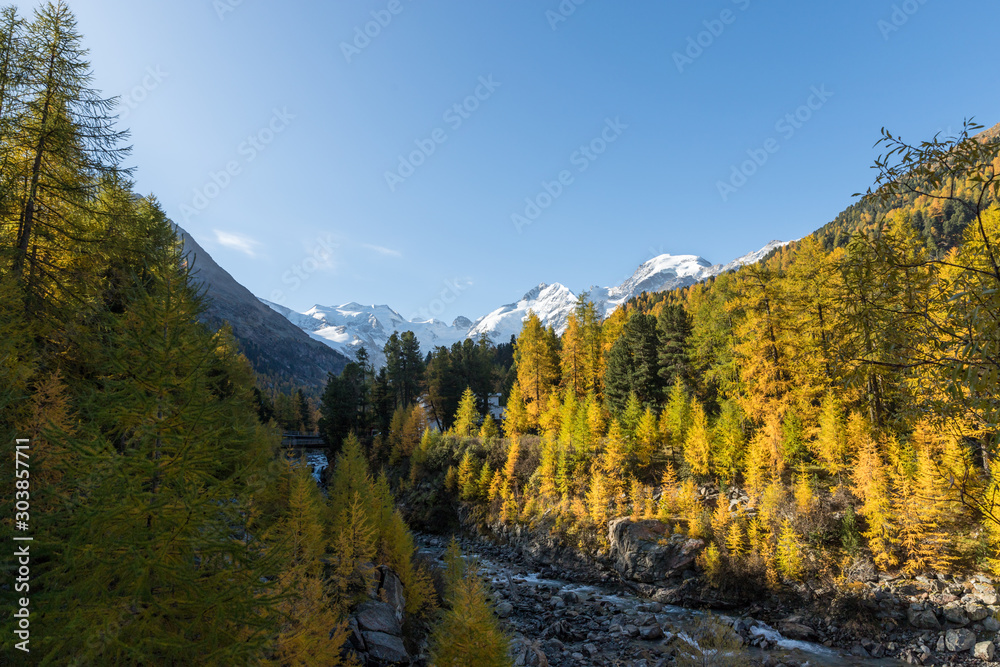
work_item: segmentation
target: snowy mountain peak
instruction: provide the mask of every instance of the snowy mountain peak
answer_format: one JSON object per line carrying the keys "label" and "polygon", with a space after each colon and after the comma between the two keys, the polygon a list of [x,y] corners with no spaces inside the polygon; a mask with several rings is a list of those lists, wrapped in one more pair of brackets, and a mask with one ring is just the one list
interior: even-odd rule
{"label": "snowy mountain peak", "polygon": [[530,301],[535,299],[539,296],[542,291],[546,290],[550,286],[546,283],[543,282],[538,285],[527,292],[519,301]]}
{"label": "snowy mountain peak", "polygon": [[511,336],[519,334],[523,322],[528,316],[528,312],[533,312],[538,316],[545,327],[552,326],[558,331],[564,329],[569,316],[576,304],[577,296],[565,286],[558,283],[550,284],[542,283],[524,295],[518,302],[505,305],[482,318],[469,333],[470,338],[485,334],[496,342],[506,342]]}
{"label": "snowy mountain peak", "polygon": [[622,284],[609,290],[610,296],[620,304],[622,296],[626,300],[644,292],[657,292],[679,287],[689,279],[696,282],[711,264],[708,260],[694,255],[678,255],[662,254],[642,264],[631,277]]}
{"label": "snowy mountain peak", "polygon": [[783,247],[789,243],[777,240],[773,240],[759,250],[749,253],[721,267],[718,273],[724,273],[728,271],[734,270],[748,264],[754,264],[760,261],[777,248]]}

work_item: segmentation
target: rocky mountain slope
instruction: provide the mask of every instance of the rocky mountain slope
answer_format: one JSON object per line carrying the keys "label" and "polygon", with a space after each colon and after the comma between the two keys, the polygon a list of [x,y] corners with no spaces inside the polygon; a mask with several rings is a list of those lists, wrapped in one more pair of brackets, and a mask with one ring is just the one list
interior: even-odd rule
{"label": "rocky mountain slope", "polygon": [[187,254],[195,281],[203,287],[207,298],[207,309],[203,318],[212,327],[228,322],[243,351],[258,372],[283,377],[301,385],[324,387],[328,372],[339,373],[349,361],[345,356],[328,345],[307,335],[303,330],[261,302],[213,260],[211,256],[182,228],[175,228]]}

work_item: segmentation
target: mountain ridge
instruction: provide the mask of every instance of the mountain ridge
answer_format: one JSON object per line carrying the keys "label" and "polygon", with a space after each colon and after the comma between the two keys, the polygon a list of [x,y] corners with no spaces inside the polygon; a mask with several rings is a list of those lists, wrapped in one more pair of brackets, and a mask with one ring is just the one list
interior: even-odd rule
{"label": "mountain ridge", "polygon": [[304,386],[323,387],[329,373],[339,374],[351,359],[322,340],[310,336],[294,323],[283,313],[263,303],[224,269],[181,227],[174,225],[175,231],[191,266],[192,280],[203,289],[206,299],[206,309],[200,319],[214,328],[228,323],[241,349],[258,373],[286,378]]}
{"label": "mountain ridge", "polygon": [[[425,353],[440,345],[447,347],[462,340],[485,336],[497,343],[504,342],[517,335],[529,311],[534,312],[546,327],[551,326],[559,333],[564,331],[569,317],[576,305],[579,295],[561,283],[541,283],[531,288],[518,300],[501,306],[475,320],[462,316],[456,317],[451,325],[436,319],[407,319],[386,304],[363,305],[353,301],[337,306],[316,305],[302,313],[260,298],[261,302],[307,333],[311,339],[322,342],[352,359],[360,347],[365,347],[373,364],[380,366],[386,363],[381,350],[393,332],[413,331]],[[660,292],[685,287],[760,260],[789,242],[772,241],[763,247],[725,264],[713,264],[700,256],[662,254],[645,261],[620,285],[609,287],[592,286],[587,292],[605,318],[630,299],[644,292]]]}

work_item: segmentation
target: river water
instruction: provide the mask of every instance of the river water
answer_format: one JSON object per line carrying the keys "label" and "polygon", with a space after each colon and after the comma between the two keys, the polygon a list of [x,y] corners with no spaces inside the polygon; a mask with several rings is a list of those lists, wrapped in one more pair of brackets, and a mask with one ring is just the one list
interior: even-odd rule
{"label": "river water", "polygon": [[303,464],[307,465],[311,468],[313,477],[317,484],[322,485],[321,483],[323,472],[329,465],[327,454],[327,450],[315,448],[295,448],[295,449],[285,449],[285,456],[290,460],[299,464]]}

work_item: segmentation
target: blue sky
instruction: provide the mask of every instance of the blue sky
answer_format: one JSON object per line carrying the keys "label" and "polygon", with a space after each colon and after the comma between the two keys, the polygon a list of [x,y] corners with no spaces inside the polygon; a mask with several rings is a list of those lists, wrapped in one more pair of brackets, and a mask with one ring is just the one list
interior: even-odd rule
{"label": "blue sky", "polygon": [[995,0],[849,0],[833,3],[749,0],[682,2],[579,0],[494,1],[370,0],[347,2],[236,0],[72,0],[91,57],[97,86],[109,95],[123,95],[123,122],[131,128],[139,192],[156,194],[168,212],[252,292],[302,311],[315,303],[388,303],[406,316],[475,317],[517,298],[537,282],[560,282],[575,290],[621,282],[642,262],[659,253],[694,254],[722,263],[775,239],[801,238],[831,219],[872,182],[873,145],[882,126],[915,141],[958,127],[968,115],[988,126],[1000,121],[995,69],[995,32],[1000,10]]}

